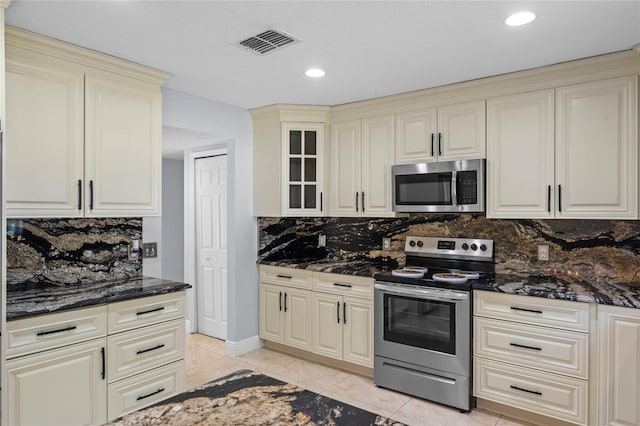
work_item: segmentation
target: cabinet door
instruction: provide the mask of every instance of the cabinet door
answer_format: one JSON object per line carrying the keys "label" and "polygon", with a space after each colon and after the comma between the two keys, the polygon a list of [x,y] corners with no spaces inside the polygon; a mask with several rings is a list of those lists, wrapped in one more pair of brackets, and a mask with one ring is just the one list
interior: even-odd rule
{"label": "cabinet door", "polygon": [[485,100],[438,107],[438,134],[437,153],[439,161],[444,160],[475,159],[485,158],[486,154],[485,111]]}
{"label": "cabinet door", "polygon": [[373,306],[372,301],[345,297],[343,303],[344,347],[343,360],[373,368]]}
{"label": "cabinet door", "polygon": [[332,125],[331,168],[332,190],[331,215],[336,216],[360,216],[362,208],[362,204],[360,199],[361,181],[361,158],[362,154],[361,133],[361,122],[358,120]]}
{"label": "cabinet door", "polygon": [[105,338],[19,358],[7,362],[7,371],[8,425],[60,425],[69,426],[74,425],[103,424],[107,419],[106,383],[104,372],[103,352],[105,348]]}
{"label": "cabinet door", "polygon": [[367,216],[393,216],[391,188],[391,167],[394,163],[395,145],[394,119],[392,115],[362,120],[362,162],[361,166],[362,178],[361,193],[362,215]]}
{"label": "cabinet door", "polygon": [[313,311],[313,352],[329,357],[338,359],[342,359],[343,353],[343,327],[342,320],[343,314],[342,297],[329,294],[317,293],[313,293],[312,299]]}
{"label": "cabinet door", "polygon": [[396,149],[395,164],[401,164],[436,161],[436,155],[437,117],[437,108],[423,110],[410,112],[400,113],[396,115],[397,128],[396,137]]}
{"label": "cabinet door", "polygon": [[281,287],[260,283],[260,322],[259,326],[260,332],[260,338],[280,343],[284,343],[284,320],[283,307],[284,289]]}
{"label": "cabinet door", "polygon": [[598,358],[599,420],[598,425],[640,425],[640,366],[640,310],[636,309],[602,305],[598,305],[599,349]]}
{"label": "cabinet door", "polygon": [[73,67],[60,64],[53,60],[45,64],[13,60],[8,56],[6,66],[6,175],[12,177],[5,181],[7,210],[7,217],[82,217],[80,201],[83,175],[83,73]]}
{"label": "cabinet door", "polygon": [[96,72],[86,76],[85,126],[85,174],[87,189],[85,200],[85,216],[147,216],[160,214],[161,180],[161,94],[158,86],[122,77]]}
{"label": "cabinet door", "polygon": [[552,218],[554,214],[554,115],[553,90],[541,91],[497,98],[487,100],[487,216],[493,218]]}
{"label": "cabinet door", "polygon": [[556,153],[557,217],[570,218],[636,218],[638,213],[637,202],[638,187],[637,164],[637,76],[626,77],[571,86],[556,89]]}
{"label": "cabinet door", "polygon": [[324,209],[323,203],[324,155],[324,124],[305,123],[289,124],[283,123],[282,127],[283,145],[283,157],[284,181],[283,185],[282,210],[286,216],[321,216]]}
{"label": "cabinet door", "polygon": [[311,350],[312,345],[311,330],[311,293],[310,291],[285,288],[284,311],[284,344],[306,350]]}

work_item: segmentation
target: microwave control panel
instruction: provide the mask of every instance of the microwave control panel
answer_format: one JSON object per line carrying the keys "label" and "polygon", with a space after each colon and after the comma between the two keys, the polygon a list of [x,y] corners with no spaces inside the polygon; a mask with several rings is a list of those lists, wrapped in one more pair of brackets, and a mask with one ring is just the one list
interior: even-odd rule
{"label": "microwave control panel", "polygon": [[461,171],[457,173],[457,192],[458,204],[477,204],[477,172],[475,171]]}

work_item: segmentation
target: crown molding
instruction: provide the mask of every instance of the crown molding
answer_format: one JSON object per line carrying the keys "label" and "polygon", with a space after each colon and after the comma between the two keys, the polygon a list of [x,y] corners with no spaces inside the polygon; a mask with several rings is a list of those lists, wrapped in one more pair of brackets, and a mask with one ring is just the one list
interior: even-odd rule
{"label": "crown molding", "polygon": [[13,48],[36,54],[48,56],[60,59],[87,67],[106,71],[154,84],[162,84],[167,77],[167,73],[105,54],[64,42],[11,26],[5,26],[5,44],[7,56],[11,56]]}

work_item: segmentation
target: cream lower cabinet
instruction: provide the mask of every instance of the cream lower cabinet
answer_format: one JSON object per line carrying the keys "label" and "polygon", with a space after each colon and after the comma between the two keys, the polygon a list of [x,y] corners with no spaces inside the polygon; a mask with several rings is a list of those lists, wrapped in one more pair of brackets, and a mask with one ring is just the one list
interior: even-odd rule
{"label": "cream lower cabinet", "polygon": [[262,283],[260,287],[260,337],[264,339],[306,350],[311,350],[311,334],[310,330],[311,312],[311,291],[287,287],[277,286]]}
{"label": "cream lower cabinet", "polygon": [[391,188],[391,167],[394,163],[394,116],[390,115],[332,124],[331,157],[331,216],[373,216],[378,217],[393,216]]}
{"label": "cream lower cabinet", "polygon": [[312,272],[305,270],[260,265],[260,320],[259,329],[261,338],[267,340],[291,346],[305,350],[311,350],[311,302]]}
{"label": "cream lower cabinet", "polygon": [[44,425],[48,426],[96,425],[106,422],[107,418],[105,367],[103,362],[106,346],[106,339],[102,338],[14,359],[7,361],[8,392],[7,417],[8,425]]}
{"label": "cream lower cabinet", "polygon": [[373,304],[371,300],[353,298],[314,292],[312,300],[313,310],[313,352],[321,355],[362,365],[371,368],[373,361],[372,344]]}
{"label": "cream lower cabinet", "polygon": [[571,423],[585,425],[589,423],[589,304],[574,302],[480,291],[474,291],[474,395],[480,398]]}
{"label": "cream lower cabinet", "polygon": [[266,340],[290,346],[320,355],[370,368],[373,368],[373,279],[364,277],[352,276],[265,265],[260,265],[260,337]]}
{"label": "cream lower cabinet", "polygon": [[612,306],[598,305],[598,325],[599,331],[598,354],[598,425],[640,425],[640,309],[627,308]]}
{"label": "cream lower cabinet", "polygon": [[185,391],[185,324],[184,319],[185,291],[173,293],[130,300],[99,306],[31,317],[7,322],[7,332],[9,345],[7,367],[7,421],[9,425],[97,425]]}
{"label": "cream lower cabinet", "polygon": [[141,216],[158,215],[160,211],[161,181],[161,84],[165,74],[120,60],[65,44],[15,28],[8,28],[6,40],[6,142],[7,175],[11,177],[6,183],[7,213],[8,217],[74,217]]}

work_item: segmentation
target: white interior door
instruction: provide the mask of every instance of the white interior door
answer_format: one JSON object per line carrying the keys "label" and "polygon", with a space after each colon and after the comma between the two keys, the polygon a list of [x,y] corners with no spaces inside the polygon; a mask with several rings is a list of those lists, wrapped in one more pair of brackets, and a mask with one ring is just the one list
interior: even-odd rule
{"label": "white interior door", "polygon": [[197,273],[196,280],[197,324],[198,332],[221,339],[226,339],[227,330],[227,206],[227,155],[208,157],[195,159],[196,231],[196,265]]}

